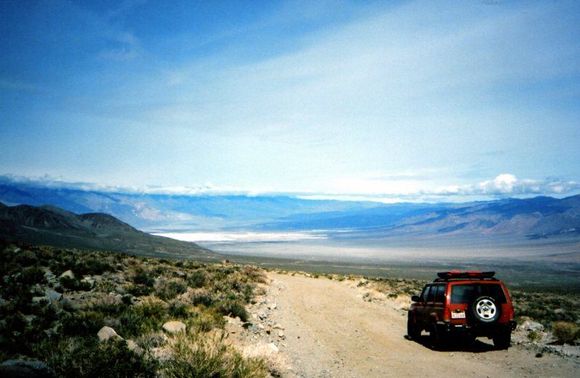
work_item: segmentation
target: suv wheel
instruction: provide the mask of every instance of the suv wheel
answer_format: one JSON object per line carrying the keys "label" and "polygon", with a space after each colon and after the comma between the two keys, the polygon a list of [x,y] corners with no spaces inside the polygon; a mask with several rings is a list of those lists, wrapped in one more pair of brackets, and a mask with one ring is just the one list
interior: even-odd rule
{"label": "suv wheel", "polygon": [[493,336],[493,342],[496,349],[508,349],[511,343],[511,330],[509,329],[502,329],[499,333]]}
{"label": "suv wheel", "polygon": [[418,325],[415,323],[413,317],[415,316],[410,312],[408,313],[407,326],[407,334],[410,339],[414,340],[418,340],[420,335],[420,330],[418,329]]}
{"label": "suv wheel", "polygon": [[487,296],[483,296],[476,299],[473,303],[471,307],[472,312],[475,319],[481,322],[486,323],[490,323],[494,322],[499,319],[500,313],[500,307],[496,303],[495,299],[491,297]]}
{"label": "suv wheel", "polygon": [[438,350],[442,345],[442,336],[438,329],[436,324],[432,323],[429,328],[429,344],[432,350]]}

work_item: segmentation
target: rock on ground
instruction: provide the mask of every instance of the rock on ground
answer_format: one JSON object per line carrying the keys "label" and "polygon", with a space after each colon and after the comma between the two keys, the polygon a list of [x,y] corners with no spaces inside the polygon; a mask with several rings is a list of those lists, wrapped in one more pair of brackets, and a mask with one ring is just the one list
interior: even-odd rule
{"label": "rock on ground", "polygon": [[169,322],[164,323],[162,327],[166,331],[173,334],[175,333],[184,332],[186,331],[186,326],[183,322],[179,321],[167,321]]}
{"label": "rock on ground", "polygon": [[51,369],[44,362],[36,360],[6,360],[0,366],[0,377],[9,378],[53,378],[55,376]]}
{"label": "rock on ground", "polygon": [[58,277],[61,278],[65,278],[74,279],[75,277],[73,272],[71,271],[73,270],[68,270],[64,272]]}
{"label": "rock on ground", "polygon": [[98,332],[97,335],[99,339],[101,342],[106,341],[112,338],[121,338],[113,328],[107,326],[103,326]]}

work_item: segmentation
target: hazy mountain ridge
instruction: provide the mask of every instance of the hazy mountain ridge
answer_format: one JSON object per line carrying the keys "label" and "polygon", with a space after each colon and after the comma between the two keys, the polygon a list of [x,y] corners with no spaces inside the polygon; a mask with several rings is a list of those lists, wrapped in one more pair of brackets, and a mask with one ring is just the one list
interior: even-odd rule
{"label": "hazy mountain ridge", "polygon": [[[437,237],[472,236],[497,237],[501,236],[534,239],[561,236],[580,237],[580,195],[559,199],[548,197],[539,197],[524,199],[505,199],[464,203],[437,203],[433,204],[415,203],[384,204],[373,202],[352,202],[332,200],[311,200],[285,196],[209,195],[184,195],[116,193],[45,187],[19,184],[3,181],[0,185],[0,201],[10,204],[52,205],[78,213],[107,213],[123,221],[142,229],[188,230],[211,230],[238,229],[272,231],[307,231],[312,230],[347,231],[344,236],[378,238],[395,236],[408,237],[422,236]],[[101,227],[106,228],[106,219],[100,219]]]}
{"label": "hazy mountain ridge", "polygon": [[510,199],[470,204],[454,208],[428,209],[423,213],[419,212],[415,215],[409,216],[373,229],[366,230],[368,236],[382,237],[397,236],[469,236],[486,236],[490,237],[505,236],[519,237],[531,239],[545,238],[559,236],[580,236],[580,215],[579,196],[560,199],[541,197],[527,199]]}
{"label": "hazy mountain ridge", "polygon": [[27,205],[8,206],[0,204],[0,238],[8,241],[50,245],[60,247],[97,249],[131,253],[148,256],[193,257],[215,259],[217,255],[193,243],[182,242],[158,236],[154,236],[138,230],[108,214],[97,213],[77,214],[52,206],[46,206],[38,207]]}
{"label": "hazy mountain ridge", "polygon": [[259,224],[269,223],[276,219],[299,214],[308,214],[351,211],[381,206],[381,204],[369,202],[348,202],[327,200],[321,201],[306,200],[287,196],[210,195],[181,195],[116,193],[60,188],[52,188],[25,184],[19,184],[3,181],[0,185],[0,201],[10,205],[27,204],[37,206],[49,204],[78,213],[98,212],[111,214],[119,219],[141,229],[169,228],[176,229],[215,229],[233,227],[253,227]]}

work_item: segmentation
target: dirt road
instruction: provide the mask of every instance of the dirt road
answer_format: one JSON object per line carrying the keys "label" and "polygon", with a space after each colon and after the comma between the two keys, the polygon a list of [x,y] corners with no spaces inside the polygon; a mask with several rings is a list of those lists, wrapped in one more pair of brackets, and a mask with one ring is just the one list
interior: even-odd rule
{"label": "dirt road", "polygon": [[571,377],[580,375],[580,364],[576,361],[549,354],[537,358],[534,352],[515,346],[506,351],[495,351],[488,339],[482,339],[473,346],[440,351],[433,351],[421,343],[405,339],[406,319],[403,310],[396,308],[395,301],[368,302],[363,299],[363,291],[352,281],[339,282],[323,278],[270,274],[272,282],[269,289],[268,298],[269,303],[277,303],[270,317],[284,328],[284,338],[280,345],[280,355],[284,357],[290,369],[282,372],[284,376],[317,377],[387,377],[391,376],[452,377],[460,376],[477,377],[539,377]]}

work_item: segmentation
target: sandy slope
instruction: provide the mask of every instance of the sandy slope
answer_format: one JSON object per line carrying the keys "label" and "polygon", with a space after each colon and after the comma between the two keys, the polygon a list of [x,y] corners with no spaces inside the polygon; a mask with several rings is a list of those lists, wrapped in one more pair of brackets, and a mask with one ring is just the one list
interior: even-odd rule
{"label": "sandy slope", "polygon": [[285,339],[279,343],[281,356],[291,368],[282,372],[284,376],[323,377],[382,377],[391,376],[454,377],[458,376],[481,377],[541,376],[564,377],[580,376],[580,364],[576,361],[545,354],[540,358],[536,358],[534,352],[515,346],[506,351],[494,351],[488,339],[483,339],[474,346],[467,349],[463,347],[444,351],[434,351],[420,343],[405,339],[405,313],[397,308],[395,301],[365,302],[362,297],[362,290],[351,281],[338,282],[323,278],[270,274],[272,280],[267,299],[270,303],[276,303],[276,310],[272,312],[271,319],[284,327]]}

